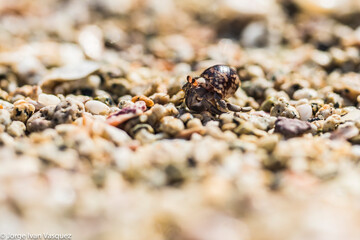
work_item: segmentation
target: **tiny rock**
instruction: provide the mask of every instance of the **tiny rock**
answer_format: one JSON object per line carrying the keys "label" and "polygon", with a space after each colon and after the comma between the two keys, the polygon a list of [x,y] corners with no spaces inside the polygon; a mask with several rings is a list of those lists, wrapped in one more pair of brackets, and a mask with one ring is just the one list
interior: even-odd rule
{"label": "tiny rock", "polygon": [[311,127],[310,123],[306,122],[296,119],[292,119],[280,117],[276,120],[275,125],[275,132],[281,133],[283,135],[288,138],[299,136],[307,132],[311,129]]}
{"label": "tiny rock", "polygon": [[99,101],[95,100],[90,100],[85,103],[85,106],[86,110],[93,114],[98,114],[103,115],[107,114],[110,110],[110,108],[105,104]]}
{"label": "tiny rock", "polygon": [[46,106],[52,105],[56,105],[60,103],[61,100],[56,96],[51,94],[46,94],[42,93],[40,94],[39,94],[38,98],[38,102],[43,105]]}

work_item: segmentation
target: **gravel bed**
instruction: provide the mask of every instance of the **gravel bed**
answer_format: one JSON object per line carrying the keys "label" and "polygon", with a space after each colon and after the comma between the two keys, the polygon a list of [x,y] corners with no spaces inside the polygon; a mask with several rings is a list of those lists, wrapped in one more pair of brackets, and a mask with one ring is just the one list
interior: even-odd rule
{"label": "gravel bed", "polygon": [[360,2],[356,0],[225,0],[165,0],[105,0],[64,1],[48,0],[0,0],[0,236],[10,240],[11,234],[59,234],[58,239],[115,240],[255,240],[306,239],[311,240],[360,239],[360,131]]}

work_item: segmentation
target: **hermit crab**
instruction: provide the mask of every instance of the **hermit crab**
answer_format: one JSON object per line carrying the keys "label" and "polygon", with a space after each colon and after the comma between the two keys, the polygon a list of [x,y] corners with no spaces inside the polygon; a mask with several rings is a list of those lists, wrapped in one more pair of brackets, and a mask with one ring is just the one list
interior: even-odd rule
{"label": "hermit crab", "polygon": [[248,111],[249,109],[232,104],[226,101],[226,99],[234,95],[234,94],[241,84],[238,76],[236,70],[226,65],[215,65],[208,68],[198,77],[192,78],[191,76],[187,76],[187,83],[182,88],[185,92],[185,104],[189,109],[197,112],[208,111],[213,114],[219,114],[231,111],[237,112],[242,111]]}

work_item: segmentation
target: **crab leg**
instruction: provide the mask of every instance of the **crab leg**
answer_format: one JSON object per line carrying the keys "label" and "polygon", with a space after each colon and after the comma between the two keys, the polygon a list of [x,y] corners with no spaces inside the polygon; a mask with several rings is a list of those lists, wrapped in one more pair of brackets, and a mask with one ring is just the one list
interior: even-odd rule
{"label": "crab leg", "polygon": [[220,114],[224,113],[224,112],[217,108],[212,104],[208,101],[207,100],[203,100],[202,103],[208,111],[214,114],[220,115]]}
{"label": "crab leg", "polygon": [[214,93],[214,98],[217,105],[220,111],[224,112],[228,112],[229,110],[227,106],[227,105],[226,101],[222,99],[218,93]]}

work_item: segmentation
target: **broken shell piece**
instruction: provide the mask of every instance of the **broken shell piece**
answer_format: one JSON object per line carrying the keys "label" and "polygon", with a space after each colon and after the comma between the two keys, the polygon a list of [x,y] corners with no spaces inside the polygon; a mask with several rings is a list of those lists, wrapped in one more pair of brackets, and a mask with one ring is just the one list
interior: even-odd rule
{"label": "broken shell piece", "polygon": [[146,103],[143,101],[139,101],[132,105],[128,106],[115,113],[111,114],[107,119],[106,122],[111,125],[114,126],[118,126],[123,123],[130,119],[140,115],[146,110]]}
{"label": "broken shell piece", "polygon": [[[69,83],[77,85],[73,82],[85,79],[100,69],[100,65],[94,62],[89,61],[85,61],[80,64],[76,65],[69,65],[62,67],[54,69],[50,74],[45,77],[41,84],[41,89],[46,93],[64,93],[64,90],[58,86],[64,83]],[[79,87],[83,87],[83,82],[78,83]]]}
{"label": "broken shell piece", "polygon": [[143,96],[134,96],[131,101],[135,103],[135,102],[140,101],[144,101],[147,107],[151,107],[155,104],[154,103],[151,99],[147,97],[142,95]]}

